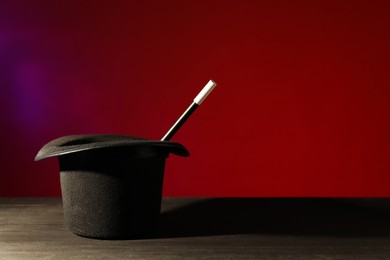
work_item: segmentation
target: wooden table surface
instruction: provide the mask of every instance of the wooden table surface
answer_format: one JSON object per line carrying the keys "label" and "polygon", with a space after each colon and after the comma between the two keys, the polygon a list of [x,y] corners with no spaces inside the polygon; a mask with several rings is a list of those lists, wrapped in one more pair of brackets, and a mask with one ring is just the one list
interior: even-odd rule
{"label": "wooden table surface", "polygon": [[163,198],[160,230],[149,238],[132,240],[98,240],[85,238],[72,234],[64,224],[62,204],[60,198],[0,198],[0,259],[155,259],[320,259],[390,259],[390,199],[217,199]]}

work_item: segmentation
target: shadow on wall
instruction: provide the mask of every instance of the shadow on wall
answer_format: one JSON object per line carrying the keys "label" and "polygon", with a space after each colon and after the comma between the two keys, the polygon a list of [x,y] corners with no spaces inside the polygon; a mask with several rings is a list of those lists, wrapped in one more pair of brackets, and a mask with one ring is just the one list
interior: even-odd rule
{"label": "shadow on wall", "polygon": [[325,236],[375,236],[390,237],[390,199],[299,199],[291,198],[287,199],[281,198],[258,199],[236,198],[223,198],[219,199],[195,199],[181,207],[180,201],[170,209],[163,209],[158,237],[185,237],[245,234],[268,234],[314,236],[318,235]]}

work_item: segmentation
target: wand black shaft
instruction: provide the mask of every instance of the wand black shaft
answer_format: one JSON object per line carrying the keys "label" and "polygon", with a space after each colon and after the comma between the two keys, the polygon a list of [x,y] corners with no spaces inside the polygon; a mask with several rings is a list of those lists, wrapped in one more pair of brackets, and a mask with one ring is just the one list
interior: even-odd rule
{"label": "wand black shaft", "polygon": [[161,140],[162,141],[169,141],[172,137],[180,128],[191,115],[199,106],[197,103],[193,102],[181,116]]}

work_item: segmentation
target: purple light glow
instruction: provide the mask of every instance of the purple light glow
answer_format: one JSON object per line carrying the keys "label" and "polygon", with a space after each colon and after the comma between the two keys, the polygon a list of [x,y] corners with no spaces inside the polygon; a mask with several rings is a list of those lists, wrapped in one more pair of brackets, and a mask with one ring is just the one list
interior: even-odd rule
{"label": "purple light glow", "polygon": [[78,131],[88,130],[100,124],[100,119],[90,116],[99,105],[99,100],[91,82],[74,67],[74,63],[81,63],[72,57],[71,40],[51,34],[47,34],[42,31],[3,33],[0,39],[0,67],[7,68],[1,72],[0,79],[6,93],[8,102],[7,111],[8,116],[19,129],[28,129],[32,134],[45,135],[52,127],[61,129],[65,132],[74,128]]}
{"label": "purple light glow", "polygon": [[51,97],[47,94],[47,74],[45,68],[40,64],[29,62],[23,62],[17,67],[15,75],[15,100],[14,98],[16,109],[14,118],[20,122],[17,122],[35,131],[40,129],[41,127],[45,127],[45,120],[49,111]]}

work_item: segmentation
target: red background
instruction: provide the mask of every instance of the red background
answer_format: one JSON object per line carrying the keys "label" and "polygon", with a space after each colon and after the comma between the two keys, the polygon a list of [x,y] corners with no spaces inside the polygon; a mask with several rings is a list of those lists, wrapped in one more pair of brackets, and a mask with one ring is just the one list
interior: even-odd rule
{"label": "red background", "polygon": [[0,161],[0,196],[60,196],[58,168],[56,159],[33,162],[33,158],[42,145],[55,138],[68,134],[113,133],[160,139],[210,78],[219,85],[174,138],[190,150],[191,158],[171,156],[167,162],[164,189],[165,196],[297,196],[390,197],[390,79],[390,1],[230,1],[226,0],[194,1],[2,1],[0,5],[0,113],[1,119],[0,138],[2,150]]}

